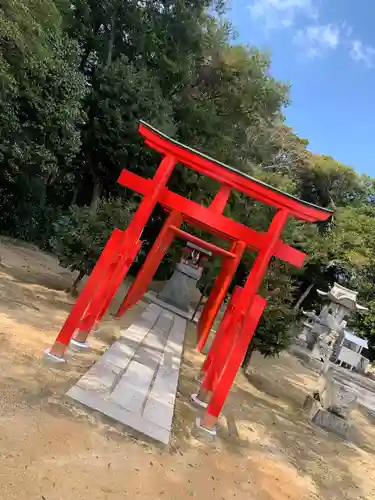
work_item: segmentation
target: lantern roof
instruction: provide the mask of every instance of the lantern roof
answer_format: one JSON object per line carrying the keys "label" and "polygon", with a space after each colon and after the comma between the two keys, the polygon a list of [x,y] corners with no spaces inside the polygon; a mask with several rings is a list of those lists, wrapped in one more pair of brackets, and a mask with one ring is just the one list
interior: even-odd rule
{"label": "lantern roof", "polygon": [[317,290],[319,295],[327,298],[332,302],[337,303],[345,307],[351,311],[364,312],[368,310],[368,308],[357,303],[358,292],[349,289],[335,282],[333,286],[328,292]]}

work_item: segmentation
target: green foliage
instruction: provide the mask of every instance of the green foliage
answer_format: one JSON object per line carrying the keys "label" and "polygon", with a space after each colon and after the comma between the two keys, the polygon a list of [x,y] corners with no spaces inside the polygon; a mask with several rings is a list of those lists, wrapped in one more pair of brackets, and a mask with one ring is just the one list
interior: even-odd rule
{"label": "green foliage", "polygon": [[375,346],[375,299],[366,303],[366,308],[368,306],[369,312],[365,314],[361,314],[356,317],[355,324],[359,332],[365,333],[370,342],[372,346]]}
{"label": "green foliage", "polygon": [[109,237],[115,228],[124,229],[130,221],[135,205],[133,202],[125,202],[121,198],[105,200],[101,201],[96,211],[93,212],[87,207],[82,208],[75,205],[71,206],[67,214],[61,216],[54,224],[54,233],[50,243],[53,250],[59,259],[61,265],[68,268],[73,271],[78,271],[83,274],[90,274],[106,243]]}
{"label": "green foliage", "polygon": [[83,120],[82,102],[86,89],[85,77],[77,70],[79,48],[75,41],[68,39],[62,30],[60,13],[52,0],[37,0],[25,3],[20,0],[5,0],[0,7],[0,157],[1,164],[0,175],[1,194],[0,201],[2,229],[10,234],[37,241],[45,232],[51,211],[47,205],[50,188],[70,163],[80,147],[80,126]]}
{"label": "green foliage", "polygon": [[[279,262],[273,263],[261,291],[269,302],[252,344],[265,355],[275,355],[288,345],[288,328],[294,317],[293,306],[311,283],[324,289],[335,279],[357,288],[363,301],[374,304],[373,283],[375,279],[374,244],[374,181],[329,157],[314,155],[308,150],[308,140],[297,136],[284,122],[284,110],[289,102],[289,86],[271,76],[271,56],[253,47],[236,43],[233,28],[223,15],[225,8],[223,1],[199,0],[128,0],[4,0],[0,7],[0,231],[55,250],[63,266],[89,274],[113,227],[126,227],[133,206],[119,198],[129,194],[116,182],[121,169],[127,168],[145,177],[153,176],[159,156],[145,147],[137,131],[137,119],[144,119],[183,142],[274,186],[311,202],[336,209],[336,214],[329,223],[316,226],[290,221],[283,234],[283,240],[308,254],[306,266],[298,272]],[[170,180],[169,188],[208,206],[219,188],[214,181],[178,165]],[[259,231],[267,231],[273,210],[238,193],[232,193],[225,214]],[[164,212],[158,206],[142,236],[145,250],[151,247],[163,222]],[[159,271],[159,278],[169,277],[178,248],[174,247],[166,257]],[[243,283],[255,257],[250,254],[244,258],[234,283]],[[207,294],[219,267],[215,262],[200,283]],[[372,312],[358,324],[369,337],[373,336]],[[134,270],[143,262],[141,257]]]}
{"label": "green foliage", "polygon": [[[158,82],[146,68],[138,68],[127,62],[126,58],[120,57],[103,71],[102,75],[96,80],[96,87],[90,95],[92,101],[90,105],[89,120],[84,130],[80,164],[87,167],[95,182],[100,182],[102,186],[115,188],[117,179],[121,170],[126,164],[127,169],[139,171],[141,167],[144,175],[152,175],[154,168],[151,164],[149,151],[143,147],[141,138],[138,132],[138,119],[142,118],[154,124],[170,134],[174,134],[171,105],[163,98]],[[91,114],[95,106],[95,117]]]}
{"label": "green foliage", "polygon": [[303,169],[299,174],[300,190],[301,196],[307,201],[326,207],[332,207],[341,206],[362,201],[367,193],[368,187],[367,177],[359,176],[352,168],[344,165],[327,156],[314,156],[312,165],[308,168]]}
{"label": "green foliage", "polygon": [[273,356],[277,355],[288,347],[291,340],[290,333],[290,327],[295,317],[295,313],[293,309],[295,285],[291,268],[286,264],[275,259],[271,264],[265,280],[261,289],[261,295],[267,299],[267,305],[253,339],[254,347],[265,356]]}
{"label": "green foliage", "polygon": [[290,308],[284,307],[280,307],[280,304],[275,305],[271,304],[265,311],[260,321],[252,342],[252,344],[260,353],[266,357],[271,356],[276,356],[289,347],[291,343],[290,326],[295,318],[295,316]]}

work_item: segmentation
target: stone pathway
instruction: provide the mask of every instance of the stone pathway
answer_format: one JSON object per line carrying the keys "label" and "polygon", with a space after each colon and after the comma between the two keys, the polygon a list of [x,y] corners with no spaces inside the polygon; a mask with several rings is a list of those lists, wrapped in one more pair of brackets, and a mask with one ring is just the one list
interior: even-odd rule
{"label": "stone pathway", "polygon": [[93,409],[98,411],[164,444],[169,444],[185,332],[187,324],[186,320],[152,303],[143,313],[138,321],[122,332],[120,339],[113,344],[66,395]]}
{"label": "stone pathway", "polygon": [[194,322],[194,323],[198,323],[200,315],[200,311],[196,313],[196,314],[193,320],[194,310],[191,306],[188,312],[182,310],[160,299],[156,293],[152,291],[148,291],[145,295],[146,299],[162,308],[167,310],[181,317]]}

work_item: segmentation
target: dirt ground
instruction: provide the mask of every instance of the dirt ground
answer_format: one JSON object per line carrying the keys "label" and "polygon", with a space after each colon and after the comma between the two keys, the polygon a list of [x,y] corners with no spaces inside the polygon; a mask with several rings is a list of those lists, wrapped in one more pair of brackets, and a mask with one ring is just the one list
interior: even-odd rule
{"label": "dirt ground", "polygon": [[93,351],[89,354],[73,356],[65,370],[58,369],[42,364],[42,352],[52,343],[73,301],[64,291],[72,283],[72,275],[59,267],[53,257],[30,247],[2,239],[0,250],[0,500],[114,500],[126,498],[180,500],[184,498],[258,500],[371,500],[375,499],[375,423],[358,411],[350,442],[345,442],[309,424],[300,409],[305,396],[316,385],[316,375],[289,354],[268,361],[255,355],[249,375],[239,374],[220,422],[217,441],[213,444],[201,443],[190,435],[196,412],[189,402],[189,395],[196,386],[194,381],[203,358],[194,351],[194,331],[191,327],[186,343],[171,446],[166,450],[143,440],[137,440],[116,424],[71,402],[64,396],[66,392],[117,336],[120,329],[130,324],[139,313],[142,305],[130,311],[120,322],[107,317],[100,331],[93,336]]}

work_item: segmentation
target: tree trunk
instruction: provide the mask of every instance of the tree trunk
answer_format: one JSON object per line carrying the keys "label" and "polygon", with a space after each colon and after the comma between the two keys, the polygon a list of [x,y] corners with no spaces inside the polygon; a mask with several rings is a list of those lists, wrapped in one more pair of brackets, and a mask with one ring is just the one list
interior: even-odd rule
{"label": "tree trunk", "polygon": [[107,68],[111,65],[112,61],[115,33],[115,24],[114,17],[112,17],[111,22],[110,32],[109,36],[107,54],[105,68]]}
{"label": "tree trunk", "polygon": [[79,191],[80,187],[76,180],[76,183],[74,187],[72,199],[70,205],[75,205],[77,201]]}
{"label": "tree trunk", "polygon": [[47,191],[47,184],[46,182],[43,186],[43,189],[39,197],[39,208],[41,212],[44,211],[46,205]]}
{"label": "tree trunk", "polygon": [[79,273],[79,274],[73,283],[70,289],[69,288],[69,293],[74,296],[75,295],[77,294],[77,289],[78,285],[85,275],[85,272],[81,270]]}
{"label": "tree trunk", "polygon": [[255,344],[252,342],[251,342],[247,350],[243,361],[241,365],[245,373],[246,373],[248,366],[249,366],[252,355],[255,350]]}
{"label": "tree trunk", "polygon": [[81,72],[84,72],[84,70],[90,55],[92,51],[92,48],[88,45],[86,45],[85,49],[84,49],[80,63],[79,68]]}
{"label": "tree trunk", "polygon": [[314,285],[312,284],[310,284],[303,294],[300,297],[294,307],[293,309],[296,313],[299,310],[302,304],[307,297],[311,291]]}
{"label": "tree trunk", "polygon": [[92,196],[90,204],[90,210],[92,213],[96,212],[99,203],[102,190],[102,186],[100,181],[97,177],[94,181]]}

